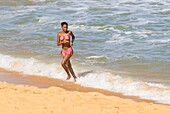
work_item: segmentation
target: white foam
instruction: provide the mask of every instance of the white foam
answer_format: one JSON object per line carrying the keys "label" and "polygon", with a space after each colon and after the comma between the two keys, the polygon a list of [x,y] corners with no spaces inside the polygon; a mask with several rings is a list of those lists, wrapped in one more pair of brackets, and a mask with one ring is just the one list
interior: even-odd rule
{"label": "white foam", "polygon": [[[109,72],[100,70],[95,70],[94,68],[90,69],[91,71],[84,69],[82,69],[78,66],[74,65],[74,69],[76,73],[79,73],[79,77],[77,79],[76,83],[85,86],[104,89],[111,91],[124,93],[122,94],[127,95],[129,95],[138,96],[144,99],[150,99],[162,103],[170,104],[170,88],[161,84],[152,83],[148,83],[141,81],[135,81],[131,79],[127,78],[124,78],[119,75],[114,75]],[[4,68],[10,70],[24,73],[28,75],[46,76],[54,78],[56,78],[64,80],[66,79],[66,74],[59,64],[53,63],[49,63],[49,64],[41,62],[40,61],[33,58],[26,59],[13,57],[14,56],[0,54],[0,68]],[[73,82],[73,79],[69,80]]]}
{"label": "white foam", "polygon": [[[0,67],[3,68],[14,71],[20,72],[31,75],[47,76],[50,77],[59,78],[64,79],[63,73],[60,77],[60,74],[57,74],[62,72],[59,70],[61,70],[59,66],[58,67],[55,63],[53,64],[46,64],[39,61],[33,58],[26,59],[20,58],[16,58],[8,55],[4,55],[0,54]],[[62,78],[61,77],[62,75]]]}
{"label": "white foam", "polygon": [[108,59],[108,57],[106,56],[101,55],[103,56],[90,56],[86,58],[89,59],[94,59],[92,58],[96,59],[100,58],[104,58]]}
{"label": "white foam", "polygon": [[46,16],[42,16],[44,17],[38,17],[40,23],[42,23],[50,21],[51,18]]}
{"label": "white foam", "polygon": [[160,88],[169,88],[161,84],[156,83],[158,84],[150,83],[145,83],[148,84],[150,86],[152,86]]}
{"label": "white foam", "polygon": [[107,90],[111,88],[112,87],[110,83],[111,82],[107,82],[109,81],[109,76],[108,78],[109,73],[103,72],[104,73],[100,73],[92,72],[94,73],[90,73],[85,76],[82,77],[78,79],[77,83],[82,85],[85,86],[96,88],[104,89],[108,89]]}
{"label": "white foam", "polygon": [[124,37],[116,34],[111,37],[114,37],[109,40],[105,41],[105,43],[109,43],[122,44],[126,43],[133,42],[133,39],[125,37]]}
{"label": "white foam", "polygon": [[166,2],[167,1],[168,2],[170,0],[121,0],[120,2],[124,3],[125,2],[130,2],[128,1],[136,3],[137,2]]}
{"label": "white foam", "polygon": [[143,0],[146,2],[162,2],[167,0]]}
{"label": "white foam", "polygon": [[27,1],[36,2],[46,2],[46,0],[29,0]]}
{"label": "white foam", "polygon": [[146,42],[155,43],[153,44],[160,43],[170,43],[170,39],[158,39],[154,40],[149,40]]}
{"label": "white foam", "polygon": [[[87,74],[87,75],[82,77],[77,80],[77,83],[82,85],[85,86],[97,88],[109,90],[109,91],[120,92],[124,94],[125,95],[134,96],[138,96],[142,98],[143,99],[147,99],[154,100],[158,102],[163,103],[170,104],[170,101],[167,101],[168,99],[170,100],[170,89],[166,89],[166,87],[162,85],[153,83],[146,83],[141,81],[134,81],[130,79],[125,78],[127,79],[120,77],[122,76],[117,75],[115,76],[107,72],[102,72],[104,73],[93,73]],[[153,88],[148,85],[151,85],[152,84]],[[162,89],[160,90],[156,90],[160,88]]]}
{"label": "white foam", "polygon": [[135,31],[134,34],[138,35],[139,37],[139,35],[143,37],[149,37],[147,36],[153,34],[153,32],[149,30],[141,30],[139,31]]}
{"label": "white foam", "polygon": [[[149,23],[154,23],[155,21],[148,20],[146,18],[138,18],[136,23],[134,23],[134,25],[144,25]],[[133,23],[132,24],[133,24]]]}

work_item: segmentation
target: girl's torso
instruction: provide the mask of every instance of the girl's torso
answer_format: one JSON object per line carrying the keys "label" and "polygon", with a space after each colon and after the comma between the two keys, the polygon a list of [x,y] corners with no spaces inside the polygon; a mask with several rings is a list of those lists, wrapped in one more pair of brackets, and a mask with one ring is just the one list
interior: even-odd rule
{"label": "girl's torso", "polygon": [[69,48],[71,48],[70,43],[70,36],[69,32],[64,34],[60,33],[60,42],[63,42],[62,47],[62,49],[67,50]]}

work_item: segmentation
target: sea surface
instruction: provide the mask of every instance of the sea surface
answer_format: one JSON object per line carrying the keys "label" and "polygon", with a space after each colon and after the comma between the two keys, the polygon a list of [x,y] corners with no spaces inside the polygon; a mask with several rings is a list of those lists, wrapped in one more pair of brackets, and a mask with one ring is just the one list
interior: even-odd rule
{"label": "sea surface", "polygon": [[[76,37],[73,48],[74,54],[71,60],[73,68],[77,76],[79,76],[76,83],[84,86],[104,89],[115,92],[120,92],[125,95],[138,96],[144,99],[154,100],[159,103],[170,104],[170,0],[11,0],[0,0],[0,68],[21,72],[29,75],[44,76],[65,80],[67,76],[60,64],[62,59],[60,52],[61,50],[61,46],[57,46],[56,41],[57,33],[61,31],[60,23],[64,21],[68,22],[69,26],[69,30],[73,32]],[[73,78],[69,81],[72,82]]]}

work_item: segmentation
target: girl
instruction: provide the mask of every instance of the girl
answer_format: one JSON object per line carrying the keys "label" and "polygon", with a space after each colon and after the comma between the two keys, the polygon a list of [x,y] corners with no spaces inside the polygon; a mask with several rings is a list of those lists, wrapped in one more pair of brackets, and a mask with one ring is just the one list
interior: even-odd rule
{"label": "girl", "polygon": [[[65,22],[63,22],[61,23],[62,31],[58,33],[57,40],[57,46],[58,46],[62,45],[62,49],[61,52],[63,59],[61,63],[62,66],[66,72],[68,76],[66,80],[69,80],[71,77],[72,74],[73,77],[75,82],[76,82],[76,78],[77,78],[75,75],[75,74],[71,65],[70,59],[73,54],[73,48],[72,50],[73,43],[75,39],[75,37],[73,33],[73,32],[68,30],[68,24]],[[71,42],[70,40],[70,35],[72,38]],[[71,72],[71,75],[70,74]]]}

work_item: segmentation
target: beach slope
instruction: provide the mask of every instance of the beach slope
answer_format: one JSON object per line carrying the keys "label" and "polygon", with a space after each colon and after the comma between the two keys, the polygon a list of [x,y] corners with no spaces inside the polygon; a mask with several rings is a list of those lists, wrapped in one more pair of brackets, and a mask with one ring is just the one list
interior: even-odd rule
{"label": "beach slope", "polygon": [[[157,104],[152,102],[142,101],[136,101],[132,99],[128,98],[122,98],[118,96],[110,96],[97,92],[90,92],[72,91],[64,89],[59,87],[53,86],[44,88],[40,88],[40,87],[21,84],[13,84],[5,82],[0,82],[0,112],[3,113],[170,113],[170,106],[161,104]],[[71,86],[74,87],[74,85]]]}

